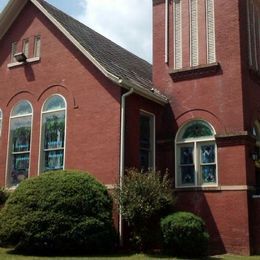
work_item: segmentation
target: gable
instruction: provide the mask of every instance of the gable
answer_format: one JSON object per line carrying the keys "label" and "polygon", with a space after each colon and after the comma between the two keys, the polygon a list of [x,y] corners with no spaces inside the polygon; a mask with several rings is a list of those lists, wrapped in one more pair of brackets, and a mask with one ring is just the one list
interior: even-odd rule
{"label": "gable", "polygon": [[[113,82],[109,82],[91,62],[83,57],[75,47],[33,4],[28,2],[24,8],[20,13],[9,29],[8,34],[5,35],[0,42],[0,66],[2,86],[6,86],[7,92],[11,91],[13,85],[17,88],[16,82],[19,80],[21,90],[25,90],[29,85],[36,85],[39,89],[43,88],[39,85],[44,83],[44,87],[55,84],[67,85],[77,89],[72,85],[86,86],[90,84],[98,86],[113,85]],[[27,64],[20,64],[11,61],[11,57],[12,43],[17,42],[17,52],[22,52],[25,40],[27,40],[29,45]],[[38,35],[41,41],[40,52],[40,57],[34,58],[35,40]],[[72,81],[68,84],[69,79],[74,79],[74,85]],[[79,81],[84,83],[78,83]]]}
{"label": "gable", "polygon": [[[153,85],[151,80],[152,70],[151,65],[100,35],[54,7],[43,1],[31,0],[32,3],[57,27],[79,50],[83,55],[87,58],[107,77],[115,83],[120,86],[128,89],[133,88],[136,93],[161,104],[167,103],[167,98],[158,92]],[[11,8],[6,8],[0,18],[0,23],[5,20],[11,20],[9,12],[15,7],[10,7],[11,3],[20,2],[17,0],[11,0],[8,6]],[[96,37],[87,37],[87,33],[91,33]],[[99,46],[93,52],[91,46]],[[93,43],[94,42],[89,41],[91,38],[99,40]],[[0,27],[0,35],[3,35],[3,31]],[[76,28],[77,33],[74,32]]]}

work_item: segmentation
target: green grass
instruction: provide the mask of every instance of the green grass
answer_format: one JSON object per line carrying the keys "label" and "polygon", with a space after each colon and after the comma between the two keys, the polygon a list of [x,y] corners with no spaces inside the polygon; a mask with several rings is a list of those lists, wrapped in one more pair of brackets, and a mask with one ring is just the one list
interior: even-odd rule
{"label": "green grass", "polygon": [[[100,260],[104,259],[117,260],[133,260],[158,259],[170,260],[179,259],[179,260],[182,258],[175,258],[159,255],[153,254],[155,255],[136,254],[126,255],[121,255],[97,257],[70,257],[72,256],[64,257],[57,257],[41,256],[43,257],[35,256],[29,256],[19,255],[9,249],[0,248],[0,259],[3,260],[47,260],[51,259],[56,260],[88,260],[86,259],[93,260]],[[214,256],[203,259],[206,260],[260,260],[260,256],[251,256],[249,257],[241,256],[225,255],[222,255],[218,256]]]}

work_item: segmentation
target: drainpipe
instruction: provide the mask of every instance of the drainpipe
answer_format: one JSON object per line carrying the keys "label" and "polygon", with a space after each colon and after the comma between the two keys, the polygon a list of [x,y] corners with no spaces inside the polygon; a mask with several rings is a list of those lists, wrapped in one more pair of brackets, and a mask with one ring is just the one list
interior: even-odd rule
{"label": "drainpipe", "polygon": [[[122,188],[124,172],[124,168],[125,152],[125,105],[126,97],[130,95],[134,92],[134,89],[132,87],[129,91],[122,95],[121,100],[121,120],[120,139],[120,162],[119,183],[120,189]],[[119,234],[120,244],[122,247],[123,243],[123,233],[122,220],[121,207],[120,205],[119,212]]]}

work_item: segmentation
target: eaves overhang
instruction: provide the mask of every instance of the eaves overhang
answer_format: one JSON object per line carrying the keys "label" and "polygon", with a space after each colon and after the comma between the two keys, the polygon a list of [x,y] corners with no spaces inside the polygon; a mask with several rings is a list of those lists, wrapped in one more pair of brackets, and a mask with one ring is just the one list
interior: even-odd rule
{"label": "eaves overhang", "polygon": [[2,38],[8,30],[19,14],[25,5],[29,0],[10,0],[6,6],[0,14],[0,41]]}

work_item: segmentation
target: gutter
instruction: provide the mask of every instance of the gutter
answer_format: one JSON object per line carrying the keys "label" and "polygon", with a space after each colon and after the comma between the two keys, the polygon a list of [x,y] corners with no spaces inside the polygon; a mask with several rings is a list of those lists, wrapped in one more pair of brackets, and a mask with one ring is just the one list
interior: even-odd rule
{"label": "gutter", "polygon": [[[120,137],[120,163],[119,182],[120,190],[121,190],[123,182],[124,172],[125,151],[125,105],[126,97],[127,97],[134,93],[134,88],[130,88],[130,90],[121,96],[121,118]],[[123,227],[121,210],[121,206],[120,205],[119,212],[119,234],[120,244],[122,247],[123,241]]]}
{"label": "gutter", "polygon": [[137,84],[133,83],[128,80],[122,79],[121,78],[118,82],[113,81],[122,87],[129,89],[133,88],[135,93],[157,103],[161,105],[165,105],[169,103],[169,102],[166,96],[164,96],[161,94],[156,90],[151,90],[143,87]]}

